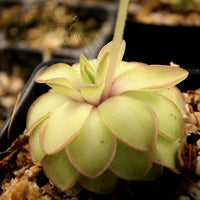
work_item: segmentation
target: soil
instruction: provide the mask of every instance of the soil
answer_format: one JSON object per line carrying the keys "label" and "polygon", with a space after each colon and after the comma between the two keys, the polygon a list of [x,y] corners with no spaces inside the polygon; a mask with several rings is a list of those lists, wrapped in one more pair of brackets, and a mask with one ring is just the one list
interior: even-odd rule
{"label": "soil", "polygon": [[200,15],[199,10],[193,9],[189,10],[177,9],[167,4],[163,4],[158,0],[132,0],[129,7],[129,20],[140,23],[145,24],[156,25],[177,26],[195,26],[199,27],[200,25]]}
{"label": "soil", "polygon": [[182,175],[177,175],[166,169],[163,174],[158,180],[151,182],[129,182],[120,180],[116,189],[110,194],[102,196],[94,194],[85,190],[83,190],[79,195],[73,195],[66,192],[61,192],[53,186],[51,184],[46,177],[41,167],[41,166],[33,164],[29,151],[28,140],[28,136],[21,134],[5,152],[1,152],[0,155],[4,157],[0,162],[0,200],[28,200],[76,200],[104,200],[137,199],[147,199],[147,197],[154,199],[192,199],[199,199],[199,187],[197,181],[199,181],[200,173],[200,161],[199,163],[200,149],[199,141],[200,137],[200,89],[193,91],[188,91],[182,94],[185,100],[185,106],[187,114],[185,121],[186,129],[185,134],[186,142],[180,150],[179,157],[182,168]]}

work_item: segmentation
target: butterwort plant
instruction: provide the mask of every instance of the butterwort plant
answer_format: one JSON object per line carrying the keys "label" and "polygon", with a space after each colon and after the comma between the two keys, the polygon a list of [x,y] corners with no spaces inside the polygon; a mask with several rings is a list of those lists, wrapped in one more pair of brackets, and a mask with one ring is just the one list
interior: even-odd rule
{"label": "butterwort plant", "polygon": [[[60,62],[51,66],[36,77],[36,83],[46,83],[51,89],[37,99],[31,106],[27,115],[27,125],[26,132],[29,136],[30,151],[33,161],[40,164],[51,183],[62,191],[77,190],[84,187],[90,191],[102,194],[109,192],[114,188],[119,177],[126,180],[153,180],[162,174],[163,167],[166,167],[179,174],[179,167],[177,159],[177,153],[182,141],[184,126],[183,119],[184,111],[180,91],[174,86],[187,77],[188,72],[181,68],[172,66],[152,65],[136,62],[121,61],[125,50],[125,43],[122,39],[122,34],[116,26],[114,40],[102,48],[95,60],[88,60],[81,54],[80,62],[71,66]],[[118,19],[125,19],[124,6],[128,6],[128,1],[121,0],[120,5]]]}

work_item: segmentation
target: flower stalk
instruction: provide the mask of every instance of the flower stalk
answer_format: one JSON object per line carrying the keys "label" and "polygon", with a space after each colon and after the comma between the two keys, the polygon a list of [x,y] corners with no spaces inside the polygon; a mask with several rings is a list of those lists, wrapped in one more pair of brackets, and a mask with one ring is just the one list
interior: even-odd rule
{"label": "flower stalk", "polygon": [[114,74],[118,65],[118,62],[120,62],[117,58],[116,60],[116,55],[120,55],[120,53],[123,35],[126,19],[129,1],[130,0],[120,0],[120,3],[118,13],[115,30],[113,39],[113,43],[110,54],[110,59],[109,66],[106,78],[104,91],[103,92],[102,100],[106,99],[109,95],[111,87],[112,81],[113,83]]}

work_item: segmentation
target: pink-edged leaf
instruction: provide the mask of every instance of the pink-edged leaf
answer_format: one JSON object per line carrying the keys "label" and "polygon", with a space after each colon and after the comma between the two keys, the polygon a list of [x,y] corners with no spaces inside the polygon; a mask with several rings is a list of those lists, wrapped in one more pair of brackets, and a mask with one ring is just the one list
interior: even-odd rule
{"label": "pink-edged leaf", "polygon": [[156,154],[155,163],[161,165],[170,169],[176,173],[180,173],[180,171],[179,167],[180,167],[178,159],[178,152],[183,140],[183,135],[180,135],[178,139],[177,137],[177,140],[173,141],[168,140],[163,137],[161,136],[163,135],[159,135],[157,144],[156,149]]}
{"label": "pink-edged leaf", "polygon": [[80,67],[81,77],[82,85],[89,84],[94,84],[95,80],[95,69],[91,63],[91,62],[86,59],[82,54],[80,57]]}
{"label": "pink-edged leaf", "polygon": [[107,99],[98,107],[105,124],[107,127],[117,138],[133,148],[143,151],[150,151],[155,148],[158,132],[158,123],[155,115],[153,111],[145,105],[137,100],[134,99],[127,96],[118,96]]}
{"label": "pink-edged leaf", "polygon": [[159,165],[154,163],[152,167],[148,173],[148,175],[147,173],[144,177],[143,176],[141,180],[144,181],[153,181],[162,175],[163,171],[163,166]]}
{"label": "pink-edged leaf", "polygon": [[110,42],[104,46],[100,51],[97,57],[97,62],[100,62],[105,55],[105,54],[109,53],[110,54],[113,42]]}
{"label": "pink-edged leaf", "polygon": [[34,102],[29,109],[27,116],[27,118],[26,127],[28,128],[35,122],[42,117],[50,113],[56,108],[61,105],[71,100],[67,97],[56,92],[52,90],[49,90],[48,92],[42,95],[37,99]]}
{"label": "pink-edged leaf", "polygon": [[123,179],[130,180],[137,180],[141,179],[141,177],[145,176],[151,168],[152,167],[155,155],[155,150],[152,152],[144,152],[136,150],[128,146],[124,143],[119,140],[118,140],[116,156],[110,166],[110,170],[119,177]]}
{"label": "pink-edged leaf", "polygon": [[41,162],[42,165],[45,173],[46,175],[54,185],[62,191],[64,191],[70,189],[74,184],[78,178],[79,174],[73,167],[67,158],[67,157],[64,150],[61,151],[51,156],[45,156]]}
{"label": "pink-edged leaf", "polygon": [[135,68],[139,67],[143,65],[146,66],[147,64],[139,62],[129,62],[121,61],[120,64],[115,73],[115,78],[119,77],[125,73],[134,69]]}
{"label": "pink-edged leaf", "polygon": [[178,108],[171,100],[164,96],[157,93],[144,92],[136,91],[132,91],[125,94],[129,96],[136,99],[142,102],[154,111],[158,120],[159,125],[159,129],[162,135],[167,138],[173,140],[174,140],[182,133],[183,133],[184,128],[184,124],[182,115],[179,109]]}
{"label": "pink-edged leaf", "polygon": [[98,84],[99,84],[103,81],[104,82],[106,78],[106,76],[108,69],[109,65],[109,61],[110,57],[109,59],[110,54],[108,53],[107,53],[104,55],[105,56],[100,59],[102,60],[99,60],[96,71],[95,83]]}
{"label": "pink-edged leaf", "polygon": [[175,103],[182,113],[183,117],[184,116],[186,115],[185,106],[185,102],[182,95],[180,90],[176,87],[171,87],[173,88],[169,88],[165,90],[159,91],[159,93],[165,96]]}
{"label": "pink-edged leaf", "polygon": [[83,126],[93,106],[85,103],[75,102],[69,102],[60,106],[52,112],[49,118],[48,123],[43,129],[40,134],[40,140],[41,146],[43,150],[46,154],[53,154],[59,151],[67,145],[79,132]]}
{"label": "pink-edged leaf", "polygon": [[78,101],[83,101],[83,99],[79,91],[74,88],[62,83],[58,82],[58,80],[57,79],[54,79],[46,81],[46,84],[50,86],[52,89],[53,87],[53,90],[63,95],[71,98]]}
{"label": "pink-edged leaf", "polygon": [[[115,79],[112,86],[111,94],[116,94],[114,95],[120,94],[126,91],[135,90],[158,90],[171,87],[177,84],[183,80],[188,76],[188,72],[184,69],[170,66],[154,65],[144,65],[144,63],[140,64],[139,66],[137,62],[137,66],[133,66],[133,68],[129,70],[117,77]],[[134,62],[133,65],[135,65]]]}
{"label": "pink-edged leaf", "polygon": [[33,162],[37,163],[41,161],[41,160],[45,155],[45,154],[42,150],[40,146],[39,137],[40,129],[42,124],[46,122],[45,118],[39,121],[41,122],[36,125],[38,126],[36,126],[31,130],[29,138],[29,144],[30,152]]}
{"label": "pink-edged leaf", "polygon": [[[109,53],[110,54],[112,48],[113,42],[112,40],[111,42],[110,42],[103,47],[99,53],[97,59],[98,62],[102,60],[102,59],[105,55],[105,54]],[[123,57],[125,50],[125,48],[126,44],[124,40],[123,39],[121,45],[120,50],[120,54],[116,56],[117,62],[118,65],[121,61]]]}
{"label": "pink-edged leaf", "polygon": [[95,179],[90,179],[81,175],[80,176],[78,180],[81,186],[92,192],[94,192],[100,194],[105,194],[111,192],[115,187],[117,183],[117,178],[113,173],[108,170],[104,173],[104,174],[100,176]]}
{"label": "pink-edged leaf", "polygon": [[82,96],[86,102],[90,103],[94,105],[98,105],[101,99],[101,98],[105,84],[103,81],[98,85],[90,84],[91,85],[86,85],[81,88],[81,92]]}
{"label": "pink-edged leaf", "polygon": [[36,82],[40,83],[44,83],[49,80],[60,78],[63,79],[61,78],[67,79],[71,87],[78,89],[80,89],[81,84],[80,75],[80,68],[78,67],[72,67],[64,63],[58,63],[51,66],[39,74],[36,78]]}
{"label": "pink-edged leaf", "polygon": [[77,182],[67,191],[67,195],[68,194],[72,196],[77,196],[84,188]]}
{"label": "pink-edged leaf", "polygon": [[93,84],[94,83],[91,79],[87,73],[86,65],[85,67],[84,65],[81,69],[80,73],[81,71],[81,74],[82,86],[86,84]]}
{"label": "pink-edged leaf", "polygon": [[85,176],[93,179],[99,176],[104,173],[109,166],[113,159],[116,151],[116,139],[109,131],[105,126],[102,120],[97,108],[94,108],[91,112],[83,127],[78,135],[67,145],[66,150],[68,157],[72,164],[79,172]]}

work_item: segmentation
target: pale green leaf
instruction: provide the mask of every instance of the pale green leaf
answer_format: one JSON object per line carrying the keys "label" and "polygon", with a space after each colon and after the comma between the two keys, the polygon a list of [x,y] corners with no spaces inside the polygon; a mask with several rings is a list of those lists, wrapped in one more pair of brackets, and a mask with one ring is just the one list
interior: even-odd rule
{"label": "pale green leaf", "polygon": [[110,57],[109,53],[106,53],[99,62],[97,66],[96,76],[95,81],[96,84],[98,84],[103,81],[105,81],[107,72],[108,71],[109,63],[109,55]]}
{"label": "pale green leaf", "polygon": [[145,176],[151,168],[153,164],[153,162],[155,155],[155,151],[153,152],[144,152],[137,150],[134,149],[128,146],[124,143],[118,140],[116,156],[110,166],[110,170],[119,177],[123,179],[130,180],[137,180],[141,179],[141,177]]}
{"label": "pale green leaf", "polygon": [[101,175],[109,166],[114,157],[116,150],[116,139],[109,131],[105,126],[102,120],[97,108],[94,108],[91,112],[88,118],[80,132],[66,147],[66,151],[69,159],[73,165],[79,172],[85,176],[93,179]]}
{"label": "pale green leaf", "polygon": [[69,102],[60,106],[52,112],[49,118],[47,126],[43,128],[43,129],[40,134],[40,138],[41,146],[43,150],[46,154],[53,154],[59,151],[63,148],[78,134],[85,122],[92,108],[92,106],[88,104],[84,103],[76,102]]}
{"label": "pale green leaf", "polygon": [[147,173],[144,177],[143,176],[141,180],[144,181],[153,181],[158,178],[163,174],[163,166],[159,165],[154,163],[152,167],[148,173],[148,175]]}
{"label": "pale green leaf", "polygon": [[126,94],[130,97],[134,98],[144,103],[145,104],[154,111],[158,120],[159,124],[159,129],[163,135],[169,139],[174,140],[183,132],[184,128],[184,124],[182,115],[180,111],[176,105],[170,100],[166,97],[157,93],[143,92],[137,91],[133,91],[131,92],[127,92]]}
{"label": "pale green leaf", "polygon": [[180,135],[180,137],[176,139],[178,140],[172,141],[168,140],[163,137],[160,135],[159,135],[157,144],[156,149],[156,154],[155,163],[156,163],[163,166],[168,168],[177,173],[180,173],[178,157],[178,151],[181,145],[183,139],[183,135]]}
{"label": "pale green leaf", "polygon": [[80,68],[78,67],[72,67],[64,63],[58,63],[51,66],[39,74],[36,78],[36,82],[41,83],[46,83],[46,81],[54,79],[63,78],[67,79],[70,84],[71,87],[78,89],[80,89],[81,84],[80,75]]}
{"label": "pale green leaf", "polygon": [[71,98],[78,101],[83,101],[83,99],[79,91],[74,88],[62,83],[58,83],[56,79],[56,82],[55,79],[50,80],[46,81],[46,84],[50,86],[52,89],[61,94]]}
{"label": "pale green leaf", "polygon": [[115,78],[116,78],[129,71],[134,69],[135,68],[140,67],[142,65],[146,66],[147,64],[139,62],[129,62],[121,61],[119,67],[117,69],[115,74]]}
{"label": "pale green leaf", "polygon": [[40,130],[42,123],[44,123],[42,120],[31,132],[29,138],[29,145],[31,156],[33,161],[37,163],[37,162],[41,162],[40,161],[45,155],[45,154],[42,150],[40,146],[39,137]]}
{"label": "pale green leaf", "polygon": [[81,185],[83,187],[92,192],[94,192],[100,194],[105,194],[111,192],[115,187],[117,183],[117,178],[113,173],[108,170],[104,173],[104,174],[100,176],[95,179],[90,179],[81,175],[80,176],[78,180],[78,181]]}
{"label": "pale green leaf", "polygon": [[[99,62],[102,60],[105,55],[105,54],[109,53],[110,55],[111,51],[111,50],[113,43],[112,41],[110,42],[104,46],[101,50],[98,55],[97,60]],[[116,55],[117,62],[118,66],[121,61],[123,57],[125,50],[125,48],[126,44],[124,40],[122,40],[122,41],[119,53],[120,54]]]}
{"label": "pale green leaf", "polygon": [[95,70],[90,61],[88,61],[82,54],[80,57],[80,67],[81,73],[82,83],[85,84],[90,84],[95,83],[95,72],[96,74]]}
{"label": "pale green leaf", "polygon": [[68,191],[67,189],[67,194],[71,195],[72,196],[77,196],[83,189],[83,188],[77,181]]}
{"label": "pale green leaf", "polygon": [[111,94],[116,94],[114,95],[120,94],[126,91],[135,90],[158,90],[171,87],[177,84],[183,80],[188,76],[188,72],[181,68],[174,67],[170,66],[152,65],[144,65],[144,63],[141,64],[136,67],[134,65],[133,69],[129,70],[117,77],[115,79],[113,83],[112,88]]}
{"label": "pale green leaf", "polygon": [[69,87],[71,87],[75,89],[72,85],[70,81],[68,79],[61,77],[57,77],[55,78],[49,79],[45,81],[45,83],[49,82],[53,82],[59,84],[63,84]]}
{"label": "pale green leaf", "polygon": [[42,117],[50,113],[56,108],[61,105],[71,100],[67,97],[56,92],[52,90],[49,90],[48,92],[42,95],[37,99],[34,102],[29,109],[27,116],[27,118],[26,127],[28,128],[35,122]]}
{"label": "pale green leaf", "polygon": [[151,151],[155,146],[157,138],[158,132],[158,125],[157,120],[153,111],[142,103],[132,98],[125,96],[117,96],[108,99],[102,103],[99,107],[100,112],[105,124],[110,131],[120,140],[132,147],[142,151]]}
{"label": "pale green leaf", "polygon": [[97,57],[97,63],[101,61],[105,55],[109,53],[110,54],[113,42],[112,41],[110,42],[103,47],[100,51]]}
{"label": "pale green leaf", "polygon": [[95,60],[87,60],[87,59],[82,53],[80,56],[80,65],[87,66],[88,72],[90,75],[92,79],[93,79],[96,72],[96,70],[93,64],[94,64],[93,61]]}
{"label": "pale green leaf", "polygon": [[86,85],[81,88],[81,92],[82,96],[86,102],[90,103],[94,105],[98,105],[101,99],[101,98],[105,84],[103,81],[98,85],[92,85],[94,84],[89,85]]}
{"label": "pale green leaf", "polygon": [[81,75],[82,86],[85,85],[89,84],[93,84],[94,82],[91,80],[86,71],[86,66],[83,66],[80,71]]}
{"label": "pale green leaf", "polygon": [[46,175],[54,185],[62,191],[64,191],[70,189],[74,184],[78,178],[79,174],[73,167],[67,158],[67,157],[64,150],[61,151],[51,156],[45,156],[42,161],[41,163],[43,167],[44,171]]}
{"label": "pale green leaf", "polygon": [[169,88],[165,90],[162,90],[158,93],[162,94],[174,102],[178,107],[182,113],[183,116],[186,115],[185,106],[185,102],[183,98],[180,90],[176,87],[171,87],[173,88]]}

